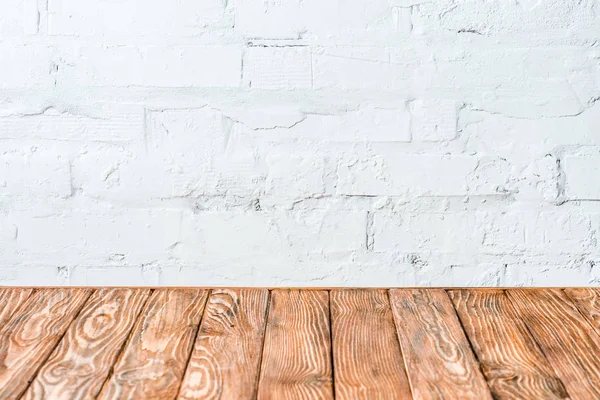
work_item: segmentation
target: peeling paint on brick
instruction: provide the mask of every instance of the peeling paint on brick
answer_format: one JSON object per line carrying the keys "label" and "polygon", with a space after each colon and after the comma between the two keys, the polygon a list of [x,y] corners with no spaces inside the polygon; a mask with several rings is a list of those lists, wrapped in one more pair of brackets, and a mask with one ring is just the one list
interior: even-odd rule
{"label": "peeling paint on brick", "polygon": [[597,285],[600,281],[600,65],[600,10],[595,0],[499,1],[386,0],[331,2],[312,0],[160,1],[8,0],[0,13],[0,60],[0,95],[0,285],[135,285],[440,286]]}

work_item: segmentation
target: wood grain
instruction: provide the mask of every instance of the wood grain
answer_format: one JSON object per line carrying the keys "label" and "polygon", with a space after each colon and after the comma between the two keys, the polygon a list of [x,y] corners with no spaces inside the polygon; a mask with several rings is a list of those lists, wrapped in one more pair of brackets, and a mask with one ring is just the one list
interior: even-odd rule
{"label": "wood grain", "polygon": [[26,389],[29,383],[43,363],[48,357],[76,315],[92,292],[87,289],[37,289],[22,305],[7,323],[0,328],[0,399],[14,399],[19,397]]}
{"label": "wood grain", "polygon": [[513,289],[507,291],[508,296],[561,380],[572,399],[583,399],[600,398],[600,360],[598,356],[600,352],[600,339],[589,323],[580,313],[563,291],[558,289]]}
{"label": "wood grain", "polygon": [[258,393],[258,399],[333,399],[328,293],[323,291],[274,290],[272,293],[266,331]]}
{"label": "wood grain", "polygon": [[94,292],[70,327],[62,340],[38,374],[25,394],[23,399],[82,399],[95,398],[102,386],[140,311],[150,292],[150,289],[123,289],[101,289]]}
{"label": "wood grain", "polygon": [[32,289],[22,288],[0,288],[0,327],[4,326],[8,321],[13,314],[25,300],[29,297],[32,292]]}
{"label": "wood grain", "polygon": [[249,399],[255,396],[265,326],[269,292],[263,289],[221,289],[211,292],[200,328],[178,397],[182,399]]}
{"label": "wood grain", "polygon": [[503,290],[450,290],[448,293],[454,304],[463,327],[472,345],[491,390],[495,398],[510,399],[567,399],[568,395],[562,383],[554,371],[506,296]]}
{"label": "wood grain", "polygon": [[590,322],[595,327],[597,332],[600,332],[600,288],[568,288],[564,290],[567,295]]}
{"label": "wood grain", "polygon": [[331,295],[331,316],[334,365],[334,381],[336,399],[412,399],[410,388],[406,374],[387,293],[385,290],[357,289],[355,290],[332,290]]}
{"label": "wood grain", "polygon": [[152,293],[134,326],[130,336],[114,367],[112,374],[102,389],[98,399],[171,399],[176,397],[200,322],[208,291],[199,289],[157,289]]}
{"label": "wood grain", "polygon": [[491,395],[482,373],[463,331],[452,304],[445,291],[440,289],[394,289],[389,292],[399,337],[414,398],[419,399],[441,398],[446,399],[492,399]]}

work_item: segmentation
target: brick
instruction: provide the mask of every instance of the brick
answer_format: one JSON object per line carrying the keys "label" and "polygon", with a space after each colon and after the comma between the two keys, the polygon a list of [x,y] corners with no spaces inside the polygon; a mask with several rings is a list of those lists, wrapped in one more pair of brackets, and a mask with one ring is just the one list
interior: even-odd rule
{"label": "brick", "polygon": [[320,39],[358,37],[366,37],[383,38],[394,37],[394,20],[389,2],[382,0],[374,0],[367,5],[361,1],[344,2],[343,7],[336,3],[329,3],[325,4],[316,0],[307,0],[297,1],[293,0],[265,2],[258,0],[242,0],[236,3],[236,31],[249,38],[280,39],[315,38]]}
{"label": "brick", "polygon": [[36,27],[38,15],[37,14],[37,2],[34,0],[4,0],[2,4],[2,12],[0,15],[0,37],[4,38],[13,37],[19,37],[29,33],[37,33],[37,31],[33,31],[32,27]]}
{"label": "brick", "polygon": [[302,2],[298,1],[289,1],[267,2],[259,0],[241,0],[236,3],[235,19],[236,21],[235,28],[236,32],[250,38],[287,39],[297,39],[305,29],[304,17],[301,15],[303,8]]}
{"label": "brick", "polygon": [[229,28],[233,27],[233,16],[226,7],[226,3],[216,0],[208,0],[200,2],[189,0],[184,0],[170,4],[159,2],[150,2],[139,0],[128,0],[121,2],[97,2],[89,0],[54,0],[49,3],[49,33],[53,35],[86,35],[93,36],[116,35],[122,36],[139,35],[159,35],[182,36],[196,35],[208,29]]}
{"label": "brick", "polygon": [[507,286],[547,287],[559,287],[590,286],[589,265],[576,263],[572,263],[566,266],[547,263],[542,265],[523,263],[521,264],[507,264],[506,281]]}
{"label": "brick", "polygon": [[327,190],[325,175],[327,171],[326,161],[324,157],[305,155],[300,155],[292,156],[284,154],[282,155],[271,155],[266,157],[268,172],[266,182],[265,195],[271,196],[295,199],[307,198],[321,196],[326,194]]}
{"label": "brick", "polygon": [[8,215],[4,214],[0,214],[0,239],[5,245],[10,242],[16,240],[18,236],[18,229],[17,227]]}
{"label": "brick", "polygon": [[155,286],[159,285],[159,269],[155,267],[151,268],[134,266],[104,267],[79,267],[75,266],[70,274],[69,285],[76,286],[123,286],[123,282],[138,282],[138,286]]}
{"label": "brick", "polygon": [[163,158],[157,157],[151,157],[145,154],[134,153],[122,147],[106,146],[89,147],[73,158],[72,165],[73,186],[85,196],[104,200],[137,202],[142,203],[147,200],[169,198],[181,194],[176,184],[181,182],[177,173],[171,171]]}
{"label": "brick", "polygon": [[69,161],[59,153],[52,151],[46,151],[40,149],[32,150],[15,150],[5,152],[0,159],[0,197],[7,196],[42,198],[50,197],[65,198],[72,194]]}
{"label": "brick", "polygon": [[[335,115],[320,115],[314,114],[308,115],[303,122],[288,129],[285,136],[304,138],[322,141],[347,142],[363,141],[368,142],[410,142],[411,138],[410,127],[410,115],[404,107],[392,108],[383,108],[367,106],[354,111],[350,111]],[[284,136],[283,131],[280,136]]]}
{"label": "brick", "polygon": [[154,111],[150,117],[150,135],[149,139],[150,157],[164,164],[173,177],[173,190],[175,195],[184,196],[194,192],[198,194],[252,194],[264,180],[265,170],[261,167],[255,151],[251,149],[231,132],[231,125],[221,112],[206,107],[199,109]]}
{"label": "brick", "polygon": [[41,260],[50,265],[83,266],[96,267],[110,264],[116,257],[124,264],[135,266],[169,258],[172,247],[179,241],[181,214],[180,210],[158,209],[97,208],[89,207],[85,209],[77,209],[51,213],[40,211],[30,211],[12,212],[11,217],[19,232],[16,245],[19,252],[25,255],[25,261]]}
{"label": "brick", "polygon": [[536,159],[523,169],[519,177],[520,182],[516,182],[517,193],[515,197],[520,200],[527,201],[539,201],[541,200],[554,203],[559,199],[560,191],[559,180],[560,182],[560,173],[556,157],[550,154],[547,154]]}
{"label": "brick", "polygon": [[[576,116],[567,116],[559,118],[537,118],[533,117],[525,119],[512,117],[508,115],[462,109],[461,114],[460,128],[464,136],[472,138],[466,150],[495,154],[500,157],[521,162],[527,164],[533,156],[542,157],[550,153],[554,153],[556,149],[568,146],[600,146],[600,137],[594,128],[600,124],[600,101],[586,111]],[[531,111],[525,107],[524,111]],[[563,132],[569,131],[568,135]]]}
{"label": "brick", "polygon": [[277,264],[263,263],[267,267],[258,269],[255,273],[253,279],[253,285],[266,287],[270,281],[281,287],[325,287],[334,285],[336,282],[340,282],[340,277],[344,283],[349,273],[351,266],[344,263],[332,263],[313,261],[300,262],[292,260],[282,268]]}
{"label": "brick", "polygon": [[251,263],[266,257],[272,263],[280,262],[286,264],[297,257],[311,253],[330,253],[364,249],[365,243],[366,212],[340,212],[331,214],[323,211],[297,212],[232,212],[204,212],[197,214],[187,215],[183,218],[182,235],[185,239],[180,249],[179,257],[186,263],[223,261]]}
{"label": "brick", "polygon": [[484,264],[464,265],[455,265],[451,266],[453,285],[451,286],[460,287],[493,287],[502,286],[504,283],[504,265],[493,263],[482,263]]}
{"label": "brick", "polygon": [[[457,48],[453,46],[441,46],[435,56],[435,69],[420,77],[418,81],[423,88],[432,87],[451,88],[452,92],[462,94],[464,100],[477,108],[511,116],[534,119],[540,116],[558,116],[575,115],[581,113],[585,108],[572,86],[563,77],[572,75],[572,70],[580,69],[589,63],[582,52],[571,49],[562,50],[544,47],[532,48],[525,46],[518,48],[507,46],[492,46],[470,45],[466,42],[459,46],[462,50],[457,55]],[[554,63],[540,63],[532,60],[555,59]]]}
{"label": "brick", "polygon": [[476,158],[467,156],[452,156],[397,154],[390,152],[381,152],[381,154],[369,157],[348,155],[339,162],[337,192],[341,195],[386,195],[390,196],[405,195],[409,193],[416,195],[464,195],[477,192],[469,190],[466,183],[466,178],[476,169],[478,162]]}
{"label": "brick", "polygon": [[254,285],[253,268],[243,265],[233,265],[226,261],[224,264],[214,265],[215,264],[194,263],[193,265],[175,266],[169,266],[161,267],[159,279],[159,284],[163,286],[204,286],[208,281],[212,286],[219,287],[235,286],[238,282],[243,281]]}
{"label": "brick", "polygon": [[445,253],[453,252],[470,253],[476,253],[484,239],[485,232],[481,224],[483,216],[476,213],[391,213],[382,211],[375,212],[373,221],[374,251],[425,252],[429,251]]}
{"label": "brick", "polygon": [[4,89],[19,88],[50,88],[53,84],[53,80],[50,74],[50,68],[51,52],[50,48],[42,45],[27,45],[15,46],[6,44],[0,44],[0,60],[10,60],[10,62],[0,62],[0,88]]}
{"label": "brick", "polygon": [[140,108],[125,108],[121,110],[108,110],[98,107],[97,115],[89,115],[85,113],[75,113],[68,111],[63,111],[50,107],[40,113],[31,115],[16,115],[0,117],[0,139],[40,139],[47,140],[120,142],[141,141],[144,136],[144,111]]}
{"label": "brick", "polygon": [[562,159],[561,164],[566,177],[565,194],[568,200],[600,200],[600,151],[596,150],[580,155],[567,155]]}
{"label": "brick", "polygon": [[0,285],[13,286],[64,286],[69,285],[69,273],[68,269],[64,267],[48,266],[41,266],[29,264],[25,266],[12,267],[6,268],[4,267],[0,268]]}
{"label": "brick", "polygon": [[457,117],[457,110],[458,106],[456,102],[448,100],[433,99],[429,100],[416,100],[410,103],[412,139],[416,141],[442,141],[451,140],[456,137]]}
{"label": "brick", "polygon": [[244,82],[246,86],[257,89],[308,89],[312,87],[311,66],[311,51],[309,47],[262,47],[254,46],[246,48],[244,58]]}
{"label": "brick", "polygon": [[269,141],[306,140],[324,142],[411,142],[411,120],[409,112],[404,105],[382,107],[371,105],[364,105],[355,110],[347,110],[322,114],[312,113],[304,113],[295,108],[285,108],[261,109],[242,111],[230,111],[239,121],[255,131],[249,134],[263,138]]}
{"label": "brick", "polygon": [[62,47],[59,51],[59,64],[58,81],[64,85],[71,85],[107,87],[139,86],[174,87],[236,87],[240,86],[241,64],[241,49],[235,45],[215,46],[183,45],[167,46],[139,46],[128,45],[124,46],[100,46]]}
{"label": "brick", "polygon": [[407,286],[412,287],[416,286],[416,278],[414,268],[411,264],[405,264],[385,261],[378,259],[377,262],[369,263],[354,263],[349,265],[347,278],[341,282],[344,286],[365,287],[390,287]]}
{"label": "brick", "polygon": [[478,160],[478,165],[471,174],[469,174],[466,180],[470,193],[479,194],[504,194],[517,192],[513,174],[513,165],[505,159],[499,158],[493,158],[483,157]]}
{"label": "brick", "polygon": [[313,51],[313,88],[318,89],[330,88],[343,89],[399,90],[409,88],[415,76],[421,73],[423,60],[415,51],[409,48],[399,54],[392,54],[388,49],[374,48],[360,48],[334,47],[332,48],[318,48]]}
{"label": "brick", "polygon": [[508,212],[489,215],[485,224],[486,234],[482,245],[492,252],[509,254],[528,251],[534,254],[539,252],[548,254],[579,253],[590,251],[594,246],[594,238],[590,216],[582,213],[569,213],[528,211],[526,212]]}
{"label": "brick", "polygon": [[427,32],[439,31],[462,32],[474,31],[484,35],[513,35],[520,33],[534,35],[541,35],[550,30],[571,30],[588,28],[594,26],[595,16],[593,9],[593,2],[580,3],[580,7],[569,7],[561,0],[551,0],[540,2],[533,0],[517,3],[496,0],[477,3],[467,2],[457,3],[451,10],[447,10],[443,2],[430,1],[421,3],[417,9],[420,18]]}

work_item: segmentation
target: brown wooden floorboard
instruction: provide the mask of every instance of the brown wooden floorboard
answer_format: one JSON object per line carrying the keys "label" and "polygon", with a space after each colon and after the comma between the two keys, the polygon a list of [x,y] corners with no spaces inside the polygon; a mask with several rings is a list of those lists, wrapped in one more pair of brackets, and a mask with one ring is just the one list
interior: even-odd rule
{"label": "brown wooden floorboard", "polygon": [[353,290],[331,290],[331,309],[335,389],[336,399],[408,399],[412,398],[397,337],[391,308],[386,290],[362,289]]}
{"label": "brown wooden floorboard", "polygon": [[0,327],[4,326],[9,320],[14,313],[25,300],[29,297],[33,290],[31,289],[0,288]]}
{"label": "brown wooden floorboard", "polygon": [[92,290],[76,289],[39,289],[29,296],[8,322],[0,328],[0,399],[16,399],[27,389],[29,383],[46,360],[62,336],[73,319],[92,292]]}
{"label": "brown wooden floorboard", "polygon": [[114,367],[112,374],[102,389],[98,399],[114,399],[118,398],[135,399],[171,399],[176,397],[193,344],[203,311],[207,294],[207,290],[193,289],[157,289],[152,294],[141,313],[121,354]]}
{"label": "brown wooden floorboard", "polygon": [[258,391],[258,399],[333,399],[333,393],[328,292],[323,291],[274,290],[273,289],[267,323]]}
{"label": "brown wooden floorboard", "polygon": [[579,309],[589,320],[596,329],[597,332],[600,332],[600,288],[566,288],[565,292],[573,301],[574,303]]}
{"label": "brown wooden floorboard", "polygon": [[395,316],[398,334],[414,399],[423,399],[441,398],[448,399],[492,399],[491,394],[475,357],[466,338],[451,302],[444,290],[412,289],[392,289],[390,293],[391,304]]}
{"label": "brown wooden floorboard", "polygon": [[100,289],[93,293],[77,317],[70,326],[65,336],[41,369],[24,396],[23,399],[45,399],[96,398],[111,368],[141,309],[149,294],[150,289],[123,289]]}
{"label": "brown wooden floorboard", "polygon": [[517,310],[565,386],[572,399],[600,399],[600,339],[591,326],[564,292],[558,289],[542,289],[538,290],[514,289],[506,292]]}
{"label": "brown wooden floorboard", "polygon": [[211,291],[205,313],[183,381],[178,398],[183,399],[246,399],[255,396],[262,347],[269,293],[266,289],[224,289]]}
{"label": "brown wooden floorboard", "polygon": [[600,399],[600,288],[498,289],[364,289],[156,288],[0,288],[0,399],[127,399],[372,399],[490,399]]}
{"label": "brown wooden floorboard", "polygon": [[470,290],[452,290],[448,291],[464,328],[480,363],[481,367],[495,398],[526,399],[562,399],[569,398],[566,390],[526,327],[517,314],[503,290]]}

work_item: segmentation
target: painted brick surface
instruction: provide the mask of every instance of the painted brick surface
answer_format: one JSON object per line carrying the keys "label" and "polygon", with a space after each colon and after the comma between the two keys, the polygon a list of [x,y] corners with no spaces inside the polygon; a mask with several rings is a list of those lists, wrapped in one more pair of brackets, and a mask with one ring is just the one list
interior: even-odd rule
{"label": "painted brick surface", "polygon": [[142,285],[433,286],[597,285],[600,280],[600,10],[597,0],[465,1],[418,0],[332,1],[302,0],[178,1],[6,0],[0,13],[0,285]]}

